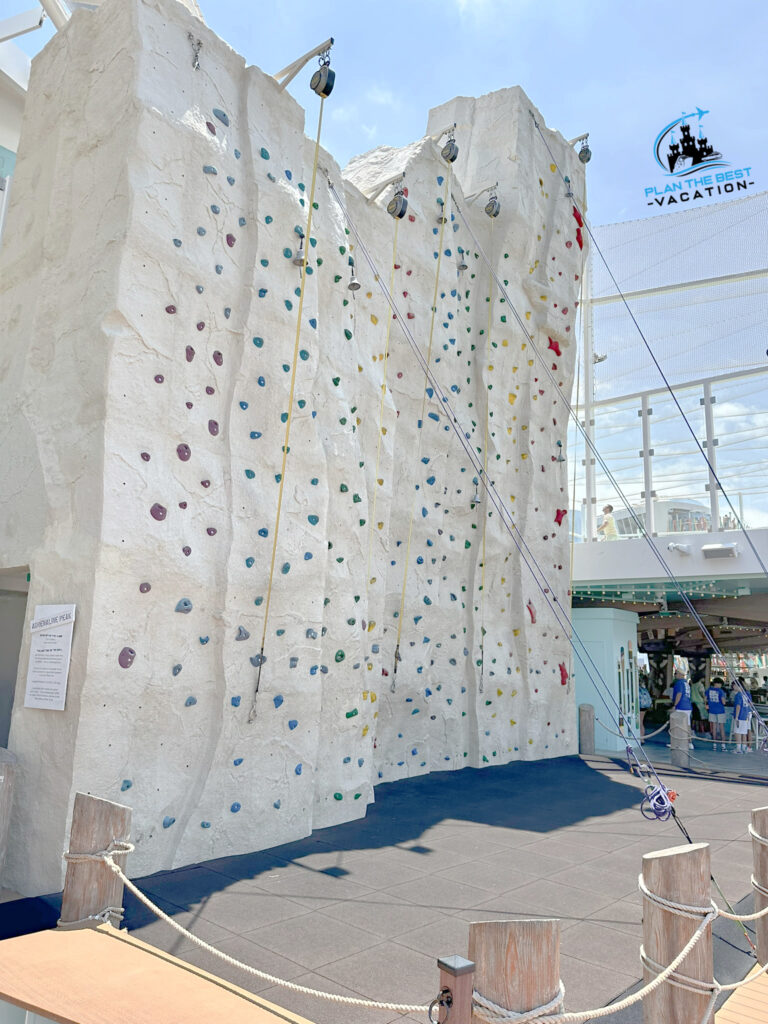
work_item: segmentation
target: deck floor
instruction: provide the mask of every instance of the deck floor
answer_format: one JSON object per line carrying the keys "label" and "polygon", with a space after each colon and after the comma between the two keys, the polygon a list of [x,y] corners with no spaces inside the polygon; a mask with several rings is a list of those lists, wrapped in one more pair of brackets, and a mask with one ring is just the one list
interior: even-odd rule
{"label": "deck floor", "polygon": [[[715,1016],[715,1024],[768,1024],[768,976],[764,974],[760,978],[738,990],[737,989]],[[750,974],[757,974],[760,968],[756,966]]]}

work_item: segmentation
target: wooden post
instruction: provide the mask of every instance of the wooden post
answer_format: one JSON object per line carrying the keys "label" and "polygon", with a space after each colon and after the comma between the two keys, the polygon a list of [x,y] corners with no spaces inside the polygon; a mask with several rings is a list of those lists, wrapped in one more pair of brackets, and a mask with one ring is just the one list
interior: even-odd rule
{"label": "wooden post", "polygon": [[[768,837],[768,806],[751,810],[751,821],[753,832],[764,839],[762,843],[753,837],[752,842],[753,864],[753,873],[755,881],[764,889],[768,890],[768,846],[764,844]],[[768,916],[755,920],[757,952],[758,961],[762,965],[768,964]],[[768,898],[755,889],[754,894],[754,909],[757,913],[768,906]]]}
{"label": "wooden post", "polygon": [[670,744],[670,758],[673,765],[688,768],[690,764],[689,744],[690,740],[690,718],[688,712],[680,711],[671,711],[669,722]]}
{"label": "wooden post", "polygon": [[440,990],[450,989],[452,1002],[449,1015],[444,1009],[439,1019],[444,1022],[450,1016],[450,1024],[471,1024],[475,963],[460,956],[455,955],[438,959],[438,966],[440,970]]}
{"label": "wooden post", "polygon": [[594,755],[595,751],[595,725],[594,706],[587,704],[579,704],[579,754]]}
{"label": "wooden post", "polygon": [[[96,860],[67,862],[60,925],[82,920],[102,912],[106,907],[122,907],[123,884],[106,863]],[[113,840],[127,840],[130,832],[131,808],[106,800],[81,793],[76,793],[70,832],[69,853],[97,853],[107,849]],[[124,854],[114,859],[124,870],[126,858]],[[116,926],[120,922],[112,920]]]}
{"label": "wooden post", "polygon": [[560,931],[560,920],[523,920],[471,923],[469,930],[469,956],[476,964],[474,986],[478,993],[506,1009],[520,1013],[529,1011],[550,1002],[559,993],[560,975],[559,959]]}
{"label": "wooden post", "polygon": [[[647,889],[665,899],[692,906],[705,907],[710,904],[710,844],[699,843],[674,847],[643,856],[643,876]],[[700,924],[700,920],[674,914],[643,896],[643,942],[646,953],[653,961],[665,967],[679,954]],[[644,1021],[648,1024],[681,1021],[701,1022],[710,1000],[709,994],[691,992],[665,982],[643,1000]],[[679,974],[710,983],[713,979],[713,957],[711,924],[678,969]],[[653,981],[657,972],[644,968],[644,984]]]}
{"label": "wooden post", "polygon": [[14,787],[17,770],[17,757],[5,748],[0,748],[0,876],[1,878],[10,827],[10,819],[12,808]]}

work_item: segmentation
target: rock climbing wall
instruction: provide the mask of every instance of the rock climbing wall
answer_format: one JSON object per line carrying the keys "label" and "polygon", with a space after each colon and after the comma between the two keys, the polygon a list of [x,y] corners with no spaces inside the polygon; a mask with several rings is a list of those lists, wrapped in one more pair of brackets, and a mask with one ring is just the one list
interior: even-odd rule
{"label": "rock climbing wall", "polygon": [[[566,415],[556,392],[570,393],[583,246],[579,223],[519,89],[454,101],[430,114],[430,133],[455,121],[460,158],[449,166],[430,137],[401,150],[378,149],[353,161],[344,174],[322,148],[312,197],[315,124],[320,102],[307,88],[308,138],[302,108],[269,77],[244,62],[174,0],[109,0],[95,12],[80,11],[36,60],[3,251],[2,280],[5,351],[3,446],[0,565],[30,565],[30,603],[78,603],[67,707],[60,713],[22,708],[29,638],[24,641],[10,742],[24,765],[4,883],[27,893],[59,888],[68,814],[77,789],[128,803],[134,808],[134,874],[276,845],[332,823],[364,815],[378,782],[429,772],[574,753],[576,741],[568,639],[546,599],[569,606]],[[402,171],[410,205],[401,222],[386,213],[392,187],[373,203],[364,194]],[[554,155],[581,195],[584,169],[559,134],[543,129]],[[456,211],[460,204],[526,327],[519,327]],[[502,213],[494,221],[462,197],[497,181]],[[516,521],[512,535],[482,492],[482,467]],[[451,404],[438,401],[401,328],[407,327]],[[540,589],[517,552],[513,534],[522,535],[547,579]],[[372,270],[327,186],[332,180],[376,266]],[[376,277],[391,287],[401,316],[393,316]],[[453,433],[452,416],[479,463],[473,465]],[[303,295],[300,252],[311,211]],[[271,571],[281,485],[281,516]]]}

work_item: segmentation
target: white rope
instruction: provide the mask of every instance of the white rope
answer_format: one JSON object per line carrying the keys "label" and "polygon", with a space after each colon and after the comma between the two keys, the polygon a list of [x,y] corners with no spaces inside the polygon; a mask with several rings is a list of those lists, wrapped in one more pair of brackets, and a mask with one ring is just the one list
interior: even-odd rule
{"label": "white rope", "polygon": [[[759,972],[735,983],[723,985],[716,980],[705,982],[675,973],[677,969],[690,953],[706,930],[718,916],[739,921],[753,920],[768,915],[768,905],[763,911],[750,915],[733,915],[721,910],[712,900],[707,907],[684,904],[664,898],[648,889],[641,874],[637,883],[642,894],[668,912],[686,918],[701,918],[699,925],[676,957],[664,968],[649,957],[641,945],[640,959],[647,969],[657,971],[655,978],[625,999],[597,1009],[551,1014],[564,1000],[565,991],[561,982],[556,996],[548,1003],[523,1013],[508,1010],[474,991],[473,1003],[478,1015],[489,1024],[503,1024],[536,1021],[540,1024],[577,1024],[617,1013],[647,997],[664,982],[702,994],[713,993],[702,1024],[706,1024],[719,992],[736,990],[768,972],[768,964]],[[125,874],[113,858],[133,852],[134,846],[130,842],[114,840],[105,851],[94,853],[63,853],[67,862],[102,861],[150,911],[196,945],[227,963],[257,977],[293,991],[338,1003],[401,1013],[429,1013],[428,1005],[405,1004],[368,1000],[321,991],[281,979],[227,955],[190,932],[154,904]],[[109,908],[71,925],[93,920],[108,920],[108,915],[116,913],[122,916],[122,908]],[[760,893],[768,896],[768,892],[752,876],[752,884]],[[761,842],[767,842],[764,838],[755,834],[750,825],[750,833]]]}
{"label": "white rope", "polygon": [[636,738],[631,734],[627,734],[614,730],[609,727],[596,715],[595,719],[604,730],[621,739],[638,744],[642,744],[648,739],[667,729],[669,723],[664,723],[661,727],[650,733],[645,733],[642,737]]}
{"label": "white rope", "polygon": [[390,1011],[403,1014],[427,1012],[428,1008],[427,1004],[404,1004],[368,1000],[320,991],[279,978],[227,955],[190,932],[157,907],[125,874],[121,868],[114,860],[115,856],[132,852],[135,848],[132,843],[121,841],[113,841],[107,850],[92,854],[79,854],[65,853],[64,858],[70,862],[97,860],[103,861],[118,877],[127,888],[154,914],[196,945],[227,963],[257,977],[293,991],[344,1004]]}
{"label": "white rope", "polygon": [[768,900],[768,889],[758,882],[754,875],[752,875],[750,880],[753,888],[764,897]]}
{"label": "white rope", "polygon": [[97,913],[72,921],[63,921],[60,917],[57,922],[57,926],[72,926],[87,923],[91,921],[98,921],[104,923],[112,924],[117,926],[122,920],[124,916],[124,907],[110,907],[105,908]]}
{"label": "white rope", "polygon": [[516,1024],[523,1024],[530,1021],[540,1020],[542,1016],[560,1007],[564,1000],[565,990],[562,980],[560,980],[557,994],[549,1002],[531,1010],[522,1012],[513,1011],[499,1005],[481,994],[477,990],[473,990],[473,1008],[475,1015],[491,1024],[504,1024],[504,1022],[516,1022]]}
{"label": "white rope", "polygon": [[751,838],[757,841],[760,845],[768,846],[768,838],[764,837],[755,831],[751,823],[748,826],[748,831]]}

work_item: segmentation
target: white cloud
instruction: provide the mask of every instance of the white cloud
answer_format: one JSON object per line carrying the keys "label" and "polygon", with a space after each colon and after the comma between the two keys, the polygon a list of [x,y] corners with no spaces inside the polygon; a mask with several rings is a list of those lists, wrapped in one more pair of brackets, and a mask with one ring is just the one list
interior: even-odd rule
{"label": "white cloud", "polygon": [[394,93],[390,90],[377,85],[373,85],[367,91],[365,97],[367,101],[373,104],[392,107],[396,106],[397,102]]}

